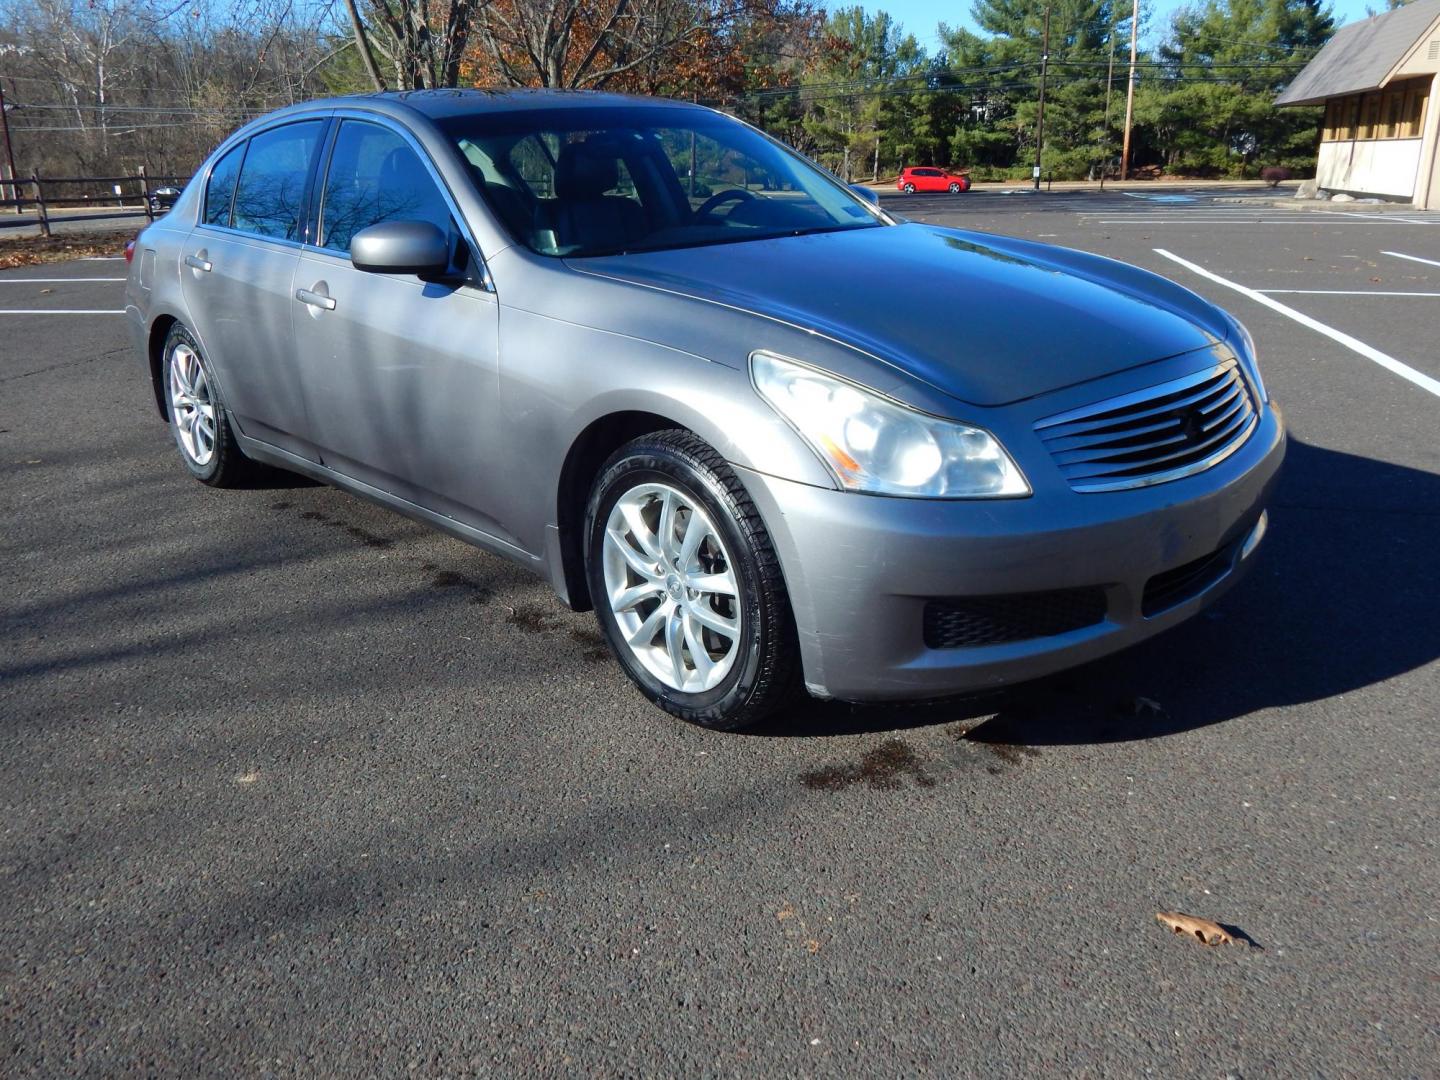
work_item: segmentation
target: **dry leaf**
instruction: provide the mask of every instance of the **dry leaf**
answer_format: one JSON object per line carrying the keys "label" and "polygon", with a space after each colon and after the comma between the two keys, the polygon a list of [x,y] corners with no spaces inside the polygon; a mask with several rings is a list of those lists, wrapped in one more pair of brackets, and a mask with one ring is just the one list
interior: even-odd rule
{"label": "dry leaf", "polygon": [[125,241],[145,224],[142,219],[130,227],[108,231],[95,230],[83,233],[65,233],[48,238],[30,235],[0,239],[0,269],[4,269],[72,259],[88,256],[119,256],[122,252]]}
{"label": "dry leaf", "polygon": [[1192,935],[1203,943],[1211,946],[1232,943],[1234,939],[1222,926],[1210,920],[1177,912],[1157,912],[1156,917],[1159,922],[1178,934]]}

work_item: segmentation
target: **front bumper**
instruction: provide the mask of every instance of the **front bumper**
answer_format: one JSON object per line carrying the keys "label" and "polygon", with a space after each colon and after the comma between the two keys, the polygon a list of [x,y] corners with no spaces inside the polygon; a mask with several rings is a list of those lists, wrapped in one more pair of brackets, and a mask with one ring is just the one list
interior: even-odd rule
{"label": "front bumper", "polygon": [[[1050,490],[1027,499],[952,501],[865,496],[801,484],[737,468],[765,522],[782,563],[797,627],[807,687],[817,696],[859,701],[918,699],[993,688],[1074,666],[1141,641],[1190,617],[1225,592],[1252,562],[1265,505],[1284,455],[1285,437],[1280,412],[1270,405],[1244,446],[1216,466],[1198,475],[1148,488],[1097,494]],[[1104,594],[1104,615],[1093,625],[1049,636],[960,648],[930,648],[923,633],[925,604],[933,600],[1031,593],[1098,586]],[[1217,568],[1176,602],[1147,616],[1142,609],[1147,581],[1218,552]]]}

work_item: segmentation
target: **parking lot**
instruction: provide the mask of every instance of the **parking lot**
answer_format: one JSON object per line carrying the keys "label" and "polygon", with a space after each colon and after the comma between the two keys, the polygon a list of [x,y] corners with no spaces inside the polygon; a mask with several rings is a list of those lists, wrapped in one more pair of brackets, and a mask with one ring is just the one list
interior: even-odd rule
{"label": "parking lot", "polygon": [[[1258,566],[1206,616],[1108,661],[984,699],[894,710],[813,703],[743,736],[682,727],[643,701],[608,658],[591,616],[572,614],[520,569],[352,497],[296,479],[253,491],[212,491],[187,478],[122,333],[123,260],[93,260],[0,271],[0,911],[0,1071],[7,1075],[500,1074],[910,1075],[1435,1076],[1440,1054],[1440,811],[1436,797],[1440,572],[1440,215],[1276,208],[1165,188],[1165,202],[1147,192],[885,196],[887,208],[923,220],[1077,246],[1160,272],[1228,308],[1249,326],[1293,439]],[[1175,909],[1219,920],[1249,940],[1212,949],[1166,933],[1154,913]]]}

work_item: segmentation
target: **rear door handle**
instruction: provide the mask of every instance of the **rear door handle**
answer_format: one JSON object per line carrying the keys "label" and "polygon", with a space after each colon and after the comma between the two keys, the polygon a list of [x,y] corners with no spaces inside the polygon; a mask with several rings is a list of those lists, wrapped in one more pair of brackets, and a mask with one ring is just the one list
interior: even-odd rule
{"label": "rear door handle", "polygon": [[186,265],[194,269],[206,272],[210,272],[213,266],[212,262],[197,255],[186,255],[184,261]]}
{"label": "rear door handle", "polygon": [[299,301],[307,305],[321,308],[325,310],[334,310],[336,306],[336,300],[330,297],[307,289],[296,289],[295,298]]}

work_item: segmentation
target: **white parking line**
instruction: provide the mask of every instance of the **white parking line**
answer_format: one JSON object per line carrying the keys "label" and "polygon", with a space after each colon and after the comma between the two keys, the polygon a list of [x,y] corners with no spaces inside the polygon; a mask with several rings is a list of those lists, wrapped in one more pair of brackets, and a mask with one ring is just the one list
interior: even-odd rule
{"label": "white parking line", "polygon": [[1403,259],[1436,267],[1440,267],[1440,261],[1431,260],[1398,252],[1382,250],[1381,254],[1386,254]]}
{"label": "white parking line", "polygon": [[0,284],[9,283],[57,283],[80,282],[123,282],[128,279],[121,277],[56,278],[7,278],[0,278]]}
{"label": "white parking line", "polygon": [[1412,297],[1431,298],[1440,297],[1440,292],[1346,290],[1269,289],[1268,289],[1255,290],[1267,294],[1325,295],[1344,296]]}
{"label": "white parking line", "polygon": [[125,315],[124,309],[12,309],[0,308],[0,315],[72,315]]}
{"label": "white parking line", "polygon": [[1318,219],[1313,212],[1306,217],[1290,219],[1202,219],[1198,218],[1102,219],[1097,223],[1105,224],[1139,225],[1174,224],[1235,225],[1239,226],[1260,224],[1271,225],[1304,225],[1312,227],[1350,225],[1362,225],[1375,223],[1396,224],[1418,224],[1414,222],[1403,222],[1390,219],[1368,220],[1349,219],[1345,220],[1330,220]]}
{"label": "white parking line", "polygon": [[[1392,214],[1388,214],[1383,218],[1401,224],[1419,224],[1423,225],[1436,224],[1431,220],[1402,217]],[[1341,214],[1349,217],[1362,218],[1374,218],[1374,215],[1362,212],[1348,211],[1327,210],[1320,213]]]}
{"label": "white parking line", "polygon": [[1161,248],[1154,248],[1156,253],[1188,269],[1196,274],[1240,293],[1318,332],[1400,376],[1440,398],[1440,381],[1429,376],[1353,337],[1286,306],[1257,291],[1238,284]]}

